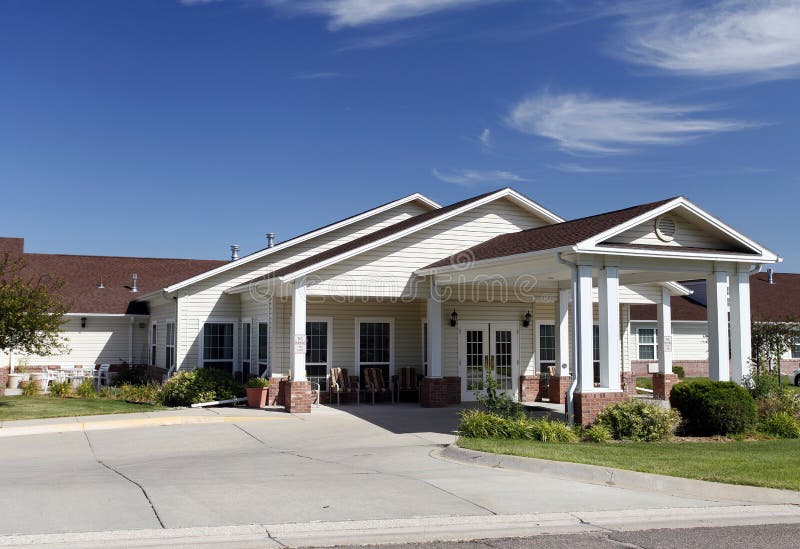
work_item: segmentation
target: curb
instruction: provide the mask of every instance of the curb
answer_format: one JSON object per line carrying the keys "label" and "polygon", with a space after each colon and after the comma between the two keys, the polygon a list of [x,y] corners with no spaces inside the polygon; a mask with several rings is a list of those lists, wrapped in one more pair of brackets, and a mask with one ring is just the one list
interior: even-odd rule
{"label": "curb", "polygon": [[77,421],[73,422],[36,425],[4,427],[0,428],[0,438],[9,437],[45,434],[125,429],[143,427],[156,427],[182,425],[191,425],[236,423],[258,421],[274,421],[288,418],[273,417],[226,416],[160,416],[162,417],[89,421],[85,422]]}
{"label": "curb", "polygon": [[465,449],[452,444],[437,452],[439,457],[466,464],[540,474],[570,480],[649,492],[657,492],[675,496],[696,498],[706,500],[723,500],[764,504],[779,504],[800,505],[800,492],[778,489],[728,484],[625,470],[608,467],[489,453]]}

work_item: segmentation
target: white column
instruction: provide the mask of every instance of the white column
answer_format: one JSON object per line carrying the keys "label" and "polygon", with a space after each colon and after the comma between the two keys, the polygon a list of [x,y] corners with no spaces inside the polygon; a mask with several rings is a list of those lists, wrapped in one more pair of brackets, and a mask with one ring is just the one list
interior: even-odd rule
{"label": "white column", "polygon": [[730,288],[730,326],[732,378],[735,382],[741,384],[746,376],[750,374],[751,344],[750,290],[749,279],[749,272],[739,272],[732,274]]}
{"label": "white column", "polygon": [[[569,289],[563,289],[559,291],[555,309],[556,317],[555,336],[556,334],[556,360],[557,364],[556,373],[558,375],[565,376],[569,374],[570,357],[569,348],[569,302],[571,293]],[[539,337],[537,332],[533,337]]]}
{"label": "white column", "polygon": [[620,353],[619,328],[620,324],[619,313],[619,268],[614,266],[608,266],[599,271],[598,282],[599,310],[599,340],[600,362],[600,386],[612,390],[621,390]]}
{"label": "white column", "polygon": [[657,304],[658,338],[657,345],[658,353],[659,373],[666,374],[673,374],[672,365],[673,347],[671,312],[671,296],[668,290],[662,287],[661,303]]}
{"label": "white column", "polygon": [[306,353],[306,315],[307,289],[305,285],[305,281],[303,279],[295,281],[293,290],[292,301],[292,307],[290,347],[289,353],[291,358],[290,363],[292,381],[306,381],[306,375],[305,359]]}
{"label": "white column", "polygon": [[593,374],[593,318],[592,295],[592,266],[579,265],[577,269],[577,290],[576,294],[577,306],[577,316],[574,320],[577,330],[577,369],[579,377],[579,388],[581,392],[589,392],[594,389]]}
{"label": "white column", "polygon": [[431,281],[430,296],[427,301],[427,318],[428,334],[427,343],[428,347],[427,351],[428,361],[428,377],[435,378],[442,378],[442,307],[441,298],[437,287],[433,281]]}
{"label": "white column", "polygon": [[716,271],[707,277],[707,305],[708,327],[709,363],[709,376],[712,380],[725,381],[730,380],[730,370],[728,336],[728,273],[723,271]]}

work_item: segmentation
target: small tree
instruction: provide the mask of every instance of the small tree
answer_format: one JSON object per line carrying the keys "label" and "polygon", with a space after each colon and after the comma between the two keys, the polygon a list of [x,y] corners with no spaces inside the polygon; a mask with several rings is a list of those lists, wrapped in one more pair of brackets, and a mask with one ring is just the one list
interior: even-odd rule
{"label": "small tree", "polygon": [[796,319],[788,319],[784,321],[753,322],[751,329],[751,342],[753,357],[757,374],[766,373],[776,373],[780,380],[780,366],[781,358],[800,338],[800,325]]}
{"label": "small tree", "polygon": [[19,259],[13,260],[5,253],[0,262],[0,350],[9,354],[9,363],[11,367],[11,354],[15,352],[44,356],[67,350],[66,340],[60,335],[60,328],[67,309],[55,292],[64,285],[61,280],[45,275],[32,275],[28,277],[24,274],[25,262]]}

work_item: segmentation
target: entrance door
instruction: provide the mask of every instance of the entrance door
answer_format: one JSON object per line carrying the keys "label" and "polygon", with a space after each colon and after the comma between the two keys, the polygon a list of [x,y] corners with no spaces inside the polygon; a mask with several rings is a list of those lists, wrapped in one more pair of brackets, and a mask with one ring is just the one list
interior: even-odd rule
{"label": "entrance door", "polygon": [[485,389],[486,373],[492,371],[498,383],[498,390],[503,391],[513,397],[518,389],[519,366],[518,353],[519,325],[515,322],[500,322],[496,323],[478,322],[462,322],[459,329],[459,367],[462,384],[462,401],[475,401],[477,391],[482,393]]}

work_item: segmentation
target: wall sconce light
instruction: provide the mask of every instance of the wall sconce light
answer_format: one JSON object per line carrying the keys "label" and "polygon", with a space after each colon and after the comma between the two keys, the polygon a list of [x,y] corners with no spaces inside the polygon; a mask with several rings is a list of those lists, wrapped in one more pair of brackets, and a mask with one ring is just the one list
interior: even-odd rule
{"label": "wall sconce light", "polygon": [[529,311],[524,315],[523,320],[523,327],[529,327],[531,323],[532,317],[531,312]]}
{"label": "wall sconce light", "polygon": [[454,309],[450,316],[450,326],[454,328],[457,324],[458,320],[458,315],[457,313]]}
{"label": "wall sconce light", "polygon": [[81,317],[81,328],[85,328],[86,327],[86,323],[87,319],[86,317]]}

